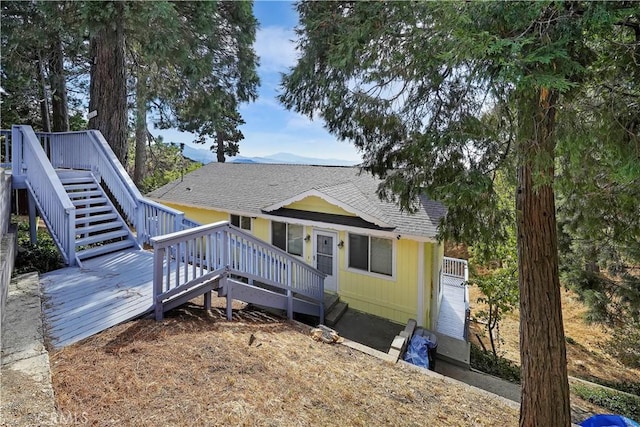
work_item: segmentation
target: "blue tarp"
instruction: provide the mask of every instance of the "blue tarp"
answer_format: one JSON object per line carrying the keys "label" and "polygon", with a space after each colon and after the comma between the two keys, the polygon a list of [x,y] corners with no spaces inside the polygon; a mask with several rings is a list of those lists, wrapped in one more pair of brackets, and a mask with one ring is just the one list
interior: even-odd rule
{"label": "blue tarp", "polygon": [[640,427],[638,423],[625,417],[617,415],[608,415],[605,414],[601,415],[595,415],[582,422],[580,425],[583,427]]}
{"label": "blue tarp", "polygon": [[428,338],[418,335],[414,335],[411,339],[409,346],[404,356],[404,360],[414,365],[423,367],[428,369],[429,367],[428,349],[436,346]]}

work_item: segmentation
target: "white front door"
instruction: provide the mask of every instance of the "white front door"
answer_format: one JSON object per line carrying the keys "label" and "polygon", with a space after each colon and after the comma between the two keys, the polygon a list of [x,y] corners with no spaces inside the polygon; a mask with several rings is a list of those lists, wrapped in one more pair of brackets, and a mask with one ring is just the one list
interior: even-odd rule
{"label": "white front door", "polygon": [[337,241],[338,237],[337,233],[333,232],[318,230],[313,230],[314,254],[314,267],[327,275],[324,281],[324,287],[325,291],[337,293]]}

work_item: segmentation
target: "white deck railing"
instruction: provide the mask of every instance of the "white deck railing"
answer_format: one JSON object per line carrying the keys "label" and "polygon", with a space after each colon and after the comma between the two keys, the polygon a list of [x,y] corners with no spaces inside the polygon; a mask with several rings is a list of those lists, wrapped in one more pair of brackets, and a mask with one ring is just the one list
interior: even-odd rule
{"label": "white deck railing", "polygon": [[53,239],[61,250],[65,263],[72,265],[75,261],[75,207],[68,196],[48,159],[39,139],[30,126],[19,125],[12,127],[12,152],[13,174],[22,174],[28,170],[28,179],[26,185],[51,234]]}
{"label": "white deck railing", "polygon": [[[154,249],[154,301],[157,310],[162,310],[162,302],[170,298],[224,274],[240,276],[286,291],[290,301],[294,293],[314,300],[321,310],[324,293],[324,274],[285,252],[223,221],[169,234],[151,239]],[[157,319],[163,314],[156,312]]]}

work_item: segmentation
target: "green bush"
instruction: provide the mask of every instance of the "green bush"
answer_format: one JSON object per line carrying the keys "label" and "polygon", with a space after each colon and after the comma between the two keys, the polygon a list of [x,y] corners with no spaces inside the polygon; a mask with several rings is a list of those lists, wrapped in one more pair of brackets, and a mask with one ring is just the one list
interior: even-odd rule
{"label": "green bush", "polygon": [[29,272],[36,271],[41,274],[50,271],[58,269],[64,266],[63,260],[53,240],[45,227],[37,230],[37,243],[34,245],[30,243],[28,220],[14,218],[18,223],[18,249],[14,271],[15,274],[21,274]]}
{"label": "green bush", "polygon": [[498,356],[494,356],[494,354],[489,352],[485,352],[474,344],[471,344],[471,350],[470,354],[471,360],[471,366],[475,369],[517,384],[520,384],[520,368],[513,362]]}
{"label": "green bush", "polygon": [[640,420],[640,397],[621,393],[611,390],[575,383],[570,387],[573,393],[583,399],[601,407],[605,408],[615,414],[621,415],[634,420]]}

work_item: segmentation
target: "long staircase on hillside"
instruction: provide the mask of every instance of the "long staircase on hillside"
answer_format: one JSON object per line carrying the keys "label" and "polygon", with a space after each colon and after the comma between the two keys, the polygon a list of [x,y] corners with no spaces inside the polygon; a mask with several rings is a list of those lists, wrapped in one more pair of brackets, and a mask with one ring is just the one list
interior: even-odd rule
{"label": "long staircase on hillside", "polygon": [[65,190],[76,210],[75,221],[75,251],[77,263],[90,258],[132,248],[139,248],[137,241],[124,220],[120,215],[111,201],[90,171],[58,171],[57,174]]}
{"label": "long staircase on hillside", "polygon": [[[119,323],[153,311],[159,320],[168,310],[203,294],[206,306],[210,305],[212,291],[227,298],[227,317],[231,320],[231,300],[236,299],[285,310],[290,318],[296,312],[316,316],[324,322],[324,274],[297,258],[225,222],[215,224],[201,225],[186,218],[183,213],[143,197],[131,180],[100,133],[96,131],[35,134],[30,126],[16,125],[9,131],[0,131],[2,138],[2,168],[11,167],[13,189],[25,189],[28,193],[31,234],[35,239],[35,211],[40,214],[69,269],[59,273],[53,272],[46,276],[55,282],[43,288],[49,303],[46,314],[55,346],[66,345]],[[142,250],[142,246],[153,247],[153,253]]]}

